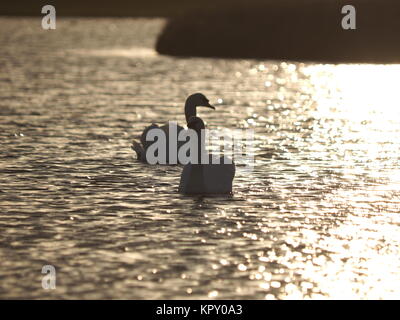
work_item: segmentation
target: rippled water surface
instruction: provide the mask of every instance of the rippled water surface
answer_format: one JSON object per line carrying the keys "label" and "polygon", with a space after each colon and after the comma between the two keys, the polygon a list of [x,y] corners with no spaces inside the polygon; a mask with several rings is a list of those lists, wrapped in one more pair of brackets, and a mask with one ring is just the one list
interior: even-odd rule
{"label": "rippled water surface", "polygon": [[[400,66],[362,65],[319,65],[273,61],[205,59],[179,59],[157,55],[151,48],[165,21],[133,19],[59,19],[55,32],[40,29],[40,19],[0,18],[0,298],[189,298],[263,299],[308,298],[400,298],[400,171],[400,94],[398,89]],[[175,120],[184,123],[183,104],[187,94],[202,91],[217,107],[217,111],[201,110],[200,114],[210,128],[254,128],[256,164],[252,172],[236,172],[233,197],[200,198],[180,196],[177,191],[182,166],[147,166],[137,161],[129,145],[148,123]],[[55,265],[57,272],[57,289],[49,291],[42,289],[42,265]]]}

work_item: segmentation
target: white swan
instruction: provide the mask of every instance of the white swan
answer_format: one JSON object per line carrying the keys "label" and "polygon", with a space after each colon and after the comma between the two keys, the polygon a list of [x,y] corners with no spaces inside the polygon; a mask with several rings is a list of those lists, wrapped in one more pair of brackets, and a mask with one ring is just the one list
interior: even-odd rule
{"label": "white swan", "polygon": [[[147,163],[146,152],[149,146],[155,142],[151,141],[146,141],[146,136],[149,130],[156,128],[162,129],[166,135],[167,141],[166,152],[167,150],[167,163],[169,163],[169,157],[168,153],[169,147],[169,124],[166,124],[160,127],[154,123],[144,129],[140,137],[140,143],[134,140],[131,148],[137,153],[137,159],[143,162]],[[208,99],[201,93],[196,93],[189,96],[186,100],[184,109],[186,121],[188,124],[189,118],[197,116],[197,107],[206,107],[215,110],[215,107],[210,104]],[[185,142],[177,141],[177,153],[179,149]],[[181,130],[184,130],[184,128],[178,125],[177,130],[178,135]]]}
{"label": "white swan", "polygon": [[[201,130],[205,128],[204,123],[200,117],[191,117],[188,123],[188,127],[196,131],[198,139],[198,164],[188,164],[184,166],[181,176],[179,188],[179,192],[185,194],[232,194],[232,185],[235,174],[235,165],[232,160],[226,157],[221,157],[218,162],[220,164],[213,164],[213,158],[216,159],[216,157],[208,154],[203,143],[200,143]],[[209,164],[200,164],[201,162],[202,155],[209,158]]]}

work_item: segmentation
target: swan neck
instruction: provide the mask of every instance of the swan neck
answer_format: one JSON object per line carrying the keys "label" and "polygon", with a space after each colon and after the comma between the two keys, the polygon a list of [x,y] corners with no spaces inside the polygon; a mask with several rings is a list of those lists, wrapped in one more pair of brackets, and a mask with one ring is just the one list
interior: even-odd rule
{"label": "swan neck", "polygon": [[198,163],[200,164],[202,163],[203,155],[205,159],[206,153],[205,141],[203,139],[203,135],[205,139],[205,135],[205,131],[202,135],[204,129],[203,129],[199,131],[201,132],[197,132],[198,144]]}
{"label": "swan neck", "polygon": [[201,133],[197,133],[198,143],[198,164],[201,165],[202,161],[202,150],[203,152],[202,144]]}
{"label": "swan neck", "polygon": [[196,105],[189,99],[188,99],[185,104],[185,116],[187,124],[189,120],[192,116],[197,116],[196,107]]}

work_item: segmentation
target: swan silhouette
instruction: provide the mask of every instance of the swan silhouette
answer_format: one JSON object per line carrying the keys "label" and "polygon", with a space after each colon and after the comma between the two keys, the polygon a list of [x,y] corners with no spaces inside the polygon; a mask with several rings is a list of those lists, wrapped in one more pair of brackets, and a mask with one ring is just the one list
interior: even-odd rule
{"label": "swan silhouette", "polygon": [[[193,129],[197,135],[198,159],[197,164],[186,164],[183,169],[181,176],[179,188],[179,192],[185,194],[232,194],[232,185],[235,174],[235,165],[232,160],[227,157],[218,158],[206,152],[204,143],[201,140],[201,130],[205,129],[204,123],[201,118],[194,116],[189,119],[188,128]],[[208,156],[208,164],[202,164],[200,159],[207,159]]]}
{"label": "swan silhouette", "polygon": [[[165,124],[161,126],[161,127],[154,123],[144,129],[140,137],[140,143],[134,140],[131,148],[135,151],[137,155],[137,159],[143,162],[148,163],[146,152],[150,145],[155,142],[151,141],[146,141],[146,137],[148,132],[153,129],[157,128],[163,130],[166,136],[166,141],[167,163],[169,164],[169,124]],[[215,110],[215,107],[211,105],[205,95],[201,93],[196,93],[189,96],[186,100],[184,109],[186,121],[188,124],[189,118],[197,116],[197,107],[206,107]],[[179,150],[179,149],[186,141],[177,141],[177,155]],[[185,129],[183,127],[178,125],[177,130],[178,136],[180,131]]]}

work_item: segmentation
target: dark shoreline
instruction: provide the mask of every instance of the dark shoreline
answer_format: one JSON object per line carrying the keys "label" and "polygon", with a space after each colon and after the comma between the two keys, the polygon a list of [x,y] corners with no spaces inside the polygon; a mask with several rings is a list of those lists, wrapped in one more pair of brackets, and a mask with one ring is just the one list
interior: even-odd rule
{"label": "dark shoreline", "polygon": [[[116,0],[112,2],[91,0],[82,1],[74,0],[55,0],[50,2],[55,6],[58,17],[72,17],[153,18],[160,17],[169,19],[156,44],[156,50],[161,54],[179,57],[193,57],[261,59],[335,63],[400,63],[400,42],[398,38],[400,31],[400,2],[395,0],[248,0],[245,4],[238,0],[205,0],[201,3],[184,0],[149,0],[139,3],[126,0]],[[14,17],[33,16],[42,17],[41,7],[49,3],[45,0],[40,0],[34,3],[30,0],[21,0],[18,2],[0,3],[0,16],[10,16]],[[356,9],[357,30],[342,30],[341,25],[342,15],[341,8],[345,5],[353,5]]]}
{"label": "dark shoreline", "polygon": [[[187,56],[256,59],[268,59],[332,63],[400,63],[400,42],[398,38],[400,31],[400,4],[394,0],[299,0],[295,1],[283,0],[279,2],[257,3],[250,5],[232,5],[228,7],[221,6],[212,10],[189,12],[169,20],[158,40],[156,49],[159,53],[174,56]],[[344,30],[341,25],[344,16],[341,12],[342,6],[352,4],[356,9],[356,30]]]}
{"label": "dark shoreline", "polygon": [[99,0],[54,0],[50,1],[46,0],[40,0],[36,1],[28,0],[20,0],[13,2],[6,0],[9,3],[0,2],[0,16],[12,16],[16,17],[21,16],[41,16],[41,8],[45,5],[53,5],[56,9],[58,16],[69,17],[148,17],[170,17],[181,14],[188,10],[191,10],[197,7],[210,8],[216,3],[226,2],[226,0],[203,0],[202,5],[196,2],[184,0],[148,0],[144,1],[132,0],[115,0],[111,1]]}

